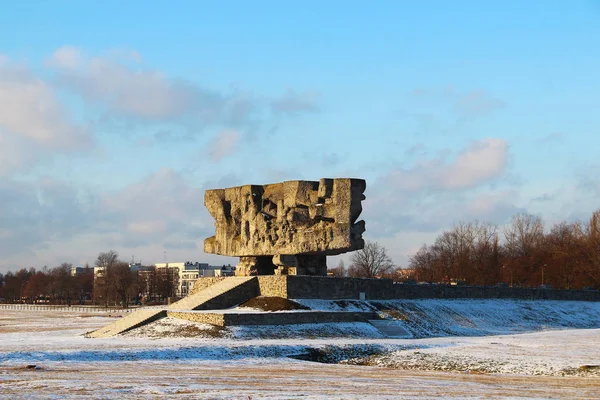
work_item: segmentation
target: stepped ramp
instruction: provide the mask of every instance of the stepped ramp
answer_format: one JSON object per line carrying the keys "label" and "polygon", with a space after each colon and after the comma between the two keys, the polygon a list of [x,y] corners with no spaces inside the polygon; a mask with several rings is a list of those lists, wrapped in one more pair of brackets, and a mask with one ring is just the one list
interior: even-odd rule
{"label": "stepped ramp", "polygon": [[223,309],[233,307],[259,295],[259,287],[257,278],[253,276],[249,277],[229,277],[214,284],[197,293],[189,295],[182,299],[168,306],[166,310],[196,310]]}
{"label": "stepped ramp", "polygon": [[104,327],[90,333],[86,334],[86,337],[95,338],[104,338],[117,335],[147,324],[167,316],[167,310],[193,310],[222,309],[235,306],[259,295],[259,287],[256,277],[229,277],[194,294],[187,296],[181,300],[174,303],[165,308],[159,309],[144,309],[138,310]]}
{"label": "stepped ramp", "polygon": [[391,320],[387,320],[384,319],[380,320],[369,320],[368,322],[373,326],[381,333],[387,337],[392,338],[410,338],[412,337],[411,333],[406,330],[399,321]]}
{"label": "stepped ramp", "polygon": [[104,327],[85,335],[86,337],[93,338],[107,338],[136,328],[162,318],[166,317],[166,310],[162,309],[142,309],[131,313],[125,317],[121,318],[114,322]]}

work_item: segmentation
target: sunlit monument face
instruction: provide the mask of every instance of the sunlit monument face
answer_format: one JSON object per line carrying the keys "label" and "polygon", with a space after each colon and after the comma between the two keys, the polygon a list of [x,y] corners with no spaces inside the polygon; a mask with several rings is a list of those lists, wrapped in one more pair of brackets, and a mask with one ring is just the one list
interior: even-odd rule
{"label": "sunlit monument face", "polygon": [[365,230],[365,222],[357,220],[361,213],[366,181],[361,179],[338,178],[315,181],[288,181],[280,183],[263,185],[248,185],[223,189],[206,190],[205,195],[205,205],[215,220],[216,234],[204,241],[204,252],[240,257],[240,263],[237,268],[236,275],[272,274],[327,275],[326,256],[339,254],[364,248],[362,234]]}

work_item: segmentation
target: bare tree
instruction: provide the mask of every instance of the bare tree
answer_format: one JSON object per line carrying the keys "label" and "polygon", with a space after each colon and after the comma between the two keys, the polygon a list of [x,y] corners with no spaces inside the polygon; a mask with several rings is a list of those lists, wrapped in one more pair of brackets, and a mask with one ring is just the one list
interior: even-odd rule
{"label": "bare tree", "polygon": [[173,267],[166,267],[164,268],[156,268],[155,278],[156,280],[155,286],[157,294],[164,299],[175,296],[176,294],[179,283],[179,278],[178,269]]}
{"label": "bare tree", "polygon": [[514,216],[510,225],[504,229],[505,247],[509,255],[514,256],[519,256],[528,257],[532,256],[536,248],[541,242],[544,236],[542,219],[530,214],[522,213]]}
{"label": "bare tree", "polygon": [[62,263],[62,264],[52,269],[50,272],[51,283],[52,289],[55,295],[61,303],[65,302],[70,305],[75,292],[74,283],[74,279],[71,274],[72,264],[68,263]]}
{"label": "bare tree", "polygon": [[118,263],[118,253],[113,250],[99,254],[95,262],[95,267],[97,267],[97,273],[94,278],[94,297],[96,302],[102,302],[107,306],[114,296],[114,286],[112,283],[112,267]]}
{"label": "bare tree", "polygon": [[335,268],[329,269],[329,271],[333,277],[343,277],[347,276],[347,271],[344,265],[344,264],[343,260],[340,260],[338,264]]}
{"label": "bare tree", "polygon": [[135,278],[129,267],[128,263],[122,262],[117,262],[109,267],[109,274],[107,275],[109,283],[112,287],[116,296],[120,301],[123,307],[127,308],[129,303],[129,299],[134,293],[134,287]]}
{"label": "bare tree", "polygon": [[409,260],[409,267],[415,271],[415,277],[418,282],[420,280],[428,282],[434,282],[435,266],[437,259],[435,253],[435,249],[424,244]]}
{"label": "bare tree", "polygon": [[489,223],[481,223],[477,222],[473,225],[475,237],[472,254],[470,260],[470,264],[469,273],[465,280],[472,284],[489,285],[497,283],[500,279],[501,266],[499,241],[496,226]]}
{"label": "bare tree", "polygon": [[388,257],[386,248],[380,245],[376,242],[366,242],[364,248],[353,253],[350,258],[351,265],[348,270],[349,276],[356,277],[365,277],[370,278],[379,277],[390,272],[394,267],[392,260]]}
{"label": "bare tree", "polygon": [[436,240],[433,246],[424,246],[411,257],[409,266],[415,270],[417,279],[433,282],[443,282],[448,283],[459,280],[475,284],[495,284],[499,278],[500,268],[500,248],[497,235],[497,227],[492,224],[475,221],[473,222],[458,222],[450,231],[444,231]]}
{"label": "bare tree", "polygon": [[584,264],[583,271],[587,278],[595,287],[600,288],[600,210],[596,210],[593,214],[585,228],[584,250],[586,261]]}
{"label": "bare tree", "polygon": [[548,235],[546,235],[544,248],[545,252],[544,263],[547,267],[545,271],[546,275],[545,281],[551,283],[552,287],[570,289],[576,281],[581,266],[584,236],[581,224],[577,222],[573,223],[562,222],[554,225]]}
{"label": "bare tree", "polygon": [[523,213],[514,216],[510,225],[503,230],[505,241],[504,246],[505,252],[510,260],[511,270],[514,274],[515,280],[519,283],[534,286],[542,281],[539,275],[543,275],[544,267],[544,263],[540,256],[540,252],[543,248],[544,236],[543,222],[540,218],[530,214]]}
{"label": "bare tree", "polygon": [[99,254],[95,262],[95,267],[105,268],[109,267],[115,264],[119,261],[118,258],[118,254],[115,250],[111,250],[107,252],[99,253]]}

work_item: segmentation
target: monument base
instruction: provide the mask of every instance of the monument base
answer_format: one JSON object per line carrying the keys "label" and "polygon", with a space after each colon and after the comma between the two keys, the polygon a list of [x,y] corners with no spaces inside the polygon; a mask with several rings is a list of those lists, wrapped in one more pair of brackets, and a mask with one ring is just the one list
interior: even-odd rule
{"label": "monument base", "polygon": [[321,276],[326,276],[327,272],[326,255],[276,255],[274,256],[250,256],[240,257],[240,261],[236,268],[235,276],[241,276],[279,275],[298,275]]}

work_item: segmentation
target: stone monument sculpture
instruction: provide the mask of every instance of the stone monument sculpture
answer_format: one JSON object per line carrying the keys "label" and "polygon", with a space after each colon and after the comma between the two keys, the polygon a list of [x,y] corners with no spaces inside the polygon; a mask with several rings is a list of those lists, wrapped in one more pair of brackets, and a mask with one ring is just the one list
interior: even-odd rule
{"label": "stone monument sculpture", "polygon": [[222,189],[206,190],[204,204],[215,220],[215,235],[204,240],[204,252],[241,258],[236,270],[236,276],[281,274],[298,275],[327,275],[326,257],[364,248],[362,234],[365,230],[365,222],[357,220],[362,211],[362,202],[366,185],[365,180],[345,178],[325,179],[318,181],[292,181],[263,185],[247,185]]}

